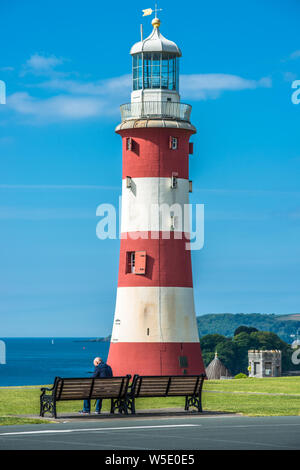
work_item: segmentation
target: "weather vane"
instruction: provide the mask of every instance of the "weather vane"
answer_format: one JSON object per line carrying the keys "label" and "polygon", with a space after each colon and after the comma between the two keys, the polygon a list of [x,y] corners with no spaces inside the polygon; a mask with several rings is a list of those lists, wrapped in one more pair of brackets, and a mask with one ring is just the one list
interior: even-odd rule
{"label": "weather vane", "polygon": [[162,11],[162,9],[158,9],[157,6],[157,4],[155,4],[155,9],[153,10],[150,8],[142,10],[143,12],[143,16],[147,16],[152,14],[154,11],[155,15],[155,18],[157,18],[157,13],[158,11]]}

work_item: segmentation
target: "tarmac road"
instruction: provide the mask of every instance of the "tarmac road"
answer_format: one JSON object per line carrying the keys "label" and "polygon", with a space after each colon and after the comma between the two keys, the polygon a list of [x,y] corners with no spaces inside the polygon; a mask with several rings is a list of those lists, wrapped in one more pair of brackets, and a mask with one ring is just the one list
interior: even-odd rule
{"label": "tarmac road", "polygon": [[300,449],[300,416],[276,417],[266,417],[216,416],[194,415],[175,417],[137,417],[110,419],[97,419],[87,420],[83,419],[51,424],[12,426],[0,426],[0,450],[7,450],[137,450],[289,450]]}

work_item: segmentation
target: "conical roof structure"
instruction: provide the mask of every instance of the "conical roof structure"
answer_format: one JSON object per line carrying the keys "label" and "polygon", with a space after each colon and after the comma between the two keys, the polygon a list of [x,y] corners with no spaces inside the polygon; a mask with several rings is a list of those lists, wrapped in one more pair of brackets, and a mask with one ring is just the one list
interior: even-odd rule
{"label": "conical roof structure", "polygon": [[217,353],[215,353],[215,357],[206,368],[206,373],[208,380],[218,380],[222,377],[231,377],[231,373],[230,372],[223,364],[218,357]]}
{"label": "conical roof structure", "polygon": [[180,49],[175,42],[169,40],[162,35],[159,29],[160,24],[160,20],[156,17],[152,22],[154,28],[151,34],[145,39],[141,41],[134,44],[131,49],[130,52],[131,55],[137,54],[143,52],[161,52],[170,53],[175,55],[181,57],[182,54]]}

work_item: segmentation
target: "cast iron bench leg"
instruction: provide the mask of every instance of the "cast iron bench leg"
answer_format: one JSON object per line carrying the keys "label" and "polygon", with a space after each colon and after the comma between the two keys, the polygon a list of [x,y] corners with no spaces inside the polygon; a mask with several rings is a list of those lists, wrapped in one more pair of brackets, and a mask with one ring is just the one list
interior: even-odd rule
{"label": "cast iron bench leg", "polygon": [[186,395],[185,400],[185,411],[188,411],[189,409],[188,401],[188,397]]}
{"label": "cast iron bench leg", "polygon": [[190,407],[196,407],[198,411],[198,412],[202,412],[201,394],[197,395],[195,395],[187,397],[186,398],[185,410],[188,411]]}
{"label": "cast iron bench leg", "polygon": [[113,414],[114,414],[114,399],[111,399],[111,404],[110,413]]}
{"label": "cast iron bench leg", "polygon": [[135,405],[135,401],[134,397],[131,401],[131,414],[136,414]]}

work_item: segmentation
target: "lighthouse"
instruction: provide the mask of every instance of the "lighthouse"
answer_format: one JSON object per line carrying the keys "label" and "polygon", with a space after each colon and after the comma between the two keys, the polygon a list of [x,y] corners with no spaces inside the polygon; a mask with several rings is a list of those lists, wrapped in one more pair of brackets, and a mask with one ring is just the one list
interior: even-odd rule
{"label": "lighthouse", "polygon": [[137,374],[144,375],[191,375],[205,372],[199,341],[194,302],[191,255],[188,245],[187,231],[182,222],[186,215],[192,183],[189,179],[189,155],[193,153],[193,145],[189,138],[197,131],[190,121],[191,106],[180,102],[179,87],[179,62],[182,54],[178,46],[160,33],[160,20],[156,17],[152,20],[153,30],[150,36],[133,45],[130,52],[132,59],[132,84],[131,103],[121,105],[121,122],[115,130],[122,138],[123,154],[121,234],[118,283],[115,313],[108,360],[115,375]]}

